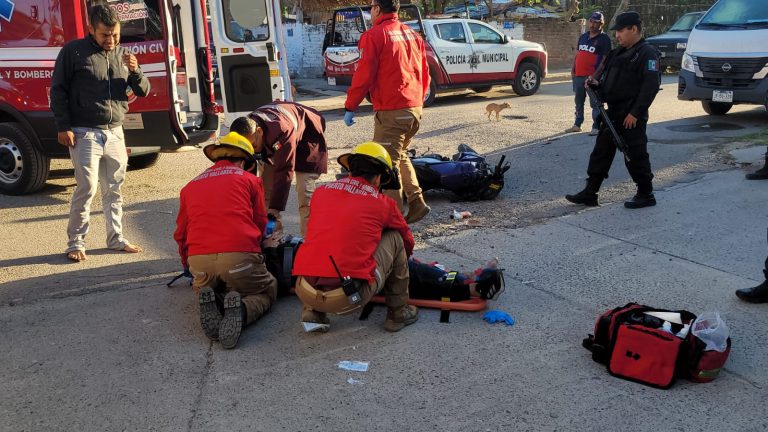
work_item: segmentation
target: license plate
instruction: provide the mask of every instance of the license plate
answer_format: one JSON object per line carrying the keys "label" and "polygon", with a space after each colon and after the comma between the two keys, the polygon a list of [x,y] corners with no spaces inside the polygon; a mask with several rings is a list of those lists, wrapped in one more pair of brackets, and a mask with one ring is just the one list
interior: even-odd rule
{"label": "license plate", "polygon": [[713,91],[712,100],[714,102],[724,102],[731,103],[733,100],[733,91],[727,91],[715,90]]}
{"label": "license plate", "polygon": [[329,87],[330,86],[335,86],[336,84],[336,78],[334,77],[328,77],[327,79]]}

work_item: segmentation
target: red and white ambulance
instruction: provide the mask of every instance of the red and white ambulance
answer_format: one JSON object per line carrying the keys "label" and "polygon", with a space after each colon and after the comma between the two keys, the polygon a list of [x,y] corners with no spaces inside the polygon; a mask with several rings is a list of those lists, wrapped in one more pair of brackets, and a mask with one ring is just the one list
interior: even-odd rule
{"label": "red and white ambulance", "polygon": [[[50,159],[68,157],[68,150],[57,142],[53,115],[49,107],[50,83],[56,57],[64,43],[88,35],[88,11],[93,4],[106,4],[115,9],[121,21],[121,45],[131,50],[137,57],[145,76],[150,80],[151,92],[146,98],[131,98],[124,126],[130,165],[138,169],[154,165],[161,152],[181,151],[198,147],[217,136],[222,112],[227,122],[273,100],[291,98],[287,67],[280,54],[284,43],[281,31],[279,0],[0,0],[0,194],[19,195],[34,192],[43,186],[48,176]],[[222,106],[215,102],[210,46],[214,43],[218,52],[218,75],[222,96]]]}

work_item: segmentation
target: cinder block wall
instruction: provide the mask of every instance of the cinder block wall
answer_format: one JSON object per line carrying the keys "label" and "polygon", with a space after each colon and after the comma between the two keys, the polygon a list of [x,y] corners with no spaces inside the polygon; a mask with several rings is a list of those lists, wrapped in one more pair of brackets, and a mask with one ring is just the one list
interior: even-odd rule
{"label": "cinder block wall", "polygon": [[575,22],[566,22],[562,19],[550,18],[522,19],[524,40],[545,44],[548,54],[548,69],[557,69],[570,68],[574,59],[576,46],[579,37],[585,30],[585,20],[579,20]]}
{"label": "cinder block wall", "polygon": [[286,52],[289,71],[292,77],[307,78],[321,77],[323,72],[323,68],[322,45],[326,29],[326,24],[311,25],[296,23],[284,23],[284,27],[286,35]]}

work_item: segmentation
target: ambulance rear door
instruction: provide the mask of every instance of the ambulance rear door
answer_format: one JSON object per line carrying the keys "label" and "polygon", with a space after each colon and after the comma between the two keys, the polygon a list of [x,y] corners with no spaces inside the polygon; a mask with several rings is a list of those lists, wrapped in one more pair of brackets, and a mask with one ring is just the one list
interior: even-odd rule
{"label": "ambulance rear door", "polygon": [[282,30],[279,7],[279,0],[210,0],[211,29],[217,58],[219,82],[225,116],[225,124],[229,125],[236,118],[247,114],[259,107],[275,100],[286,100],[291,98],[287,68],[280,63],[285,61],[281,56],[281,48],[285,41],[278,32]]}

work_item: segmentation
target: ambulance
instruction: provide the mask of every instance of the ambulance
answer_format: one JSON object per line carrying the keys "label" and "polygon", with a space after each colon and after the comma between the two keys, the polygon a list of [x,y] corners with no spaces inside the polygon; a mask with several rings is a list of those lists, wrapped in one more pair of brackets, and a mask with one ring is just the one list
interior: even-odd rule
{"label": "ambulance", "polygon": [[[68,149],[58,143],[53,114],[50,110],[50,85],[56,56],[66,42],[88,36],[88,12],[94,4],[105,4],[115,9],[121,21],[121,45],[135,54],[144,74],[150,80],[151,92],[146,98],[129,97],[129,110],[124,125],[130,167],[144,168],[154,165],[162,152],[175,152],[194,149],[215,138],[223,121],[227,125],[235,118],[273,100],[291,100],[290,85],[286,63],[281,53],[285,51],[278,0],[0,0],[0,194],[19,195],[35,192],[43,187],[48,177],[51,158],[68,158]],[[221,89],[221,104],[217,104],[214,94],[214,82],[217,78]],[[218,71],[215,77],[212,68],[212,54],[218,58]],[[211,52],[210,46],[216,46],[217,53]]]}

